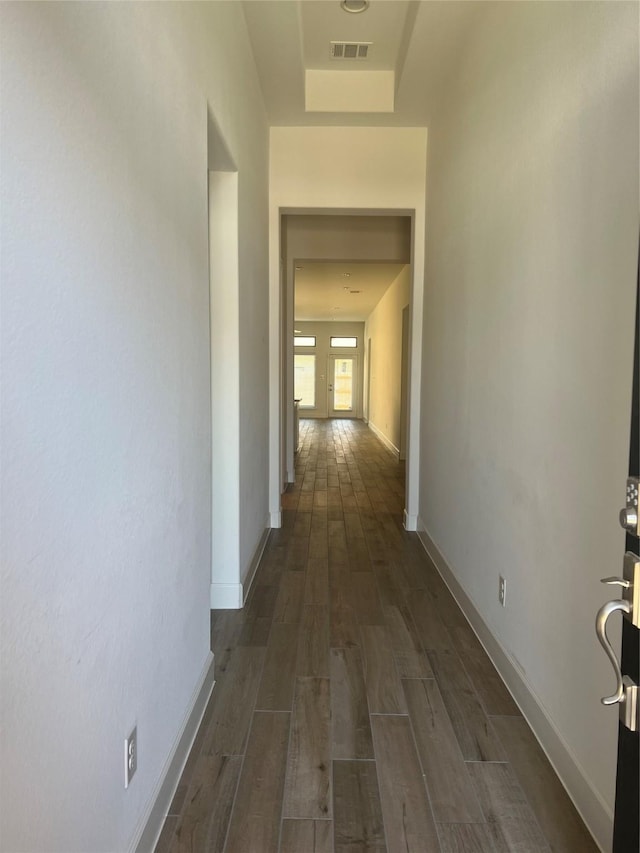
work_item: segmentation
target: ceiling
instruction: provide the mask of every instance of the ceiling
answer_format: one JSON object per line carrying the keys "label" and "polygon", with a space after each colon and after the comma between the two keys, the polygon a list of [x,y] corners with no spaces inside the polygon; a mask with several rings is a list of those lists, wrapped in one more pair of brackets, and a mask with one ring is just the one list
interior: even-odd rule
{"label": "ceiling", "polygon": [[295,279],[295,321],[312,320],[364,321],[405,266],[401,263],[339,262],[302,261],[296,266]]}
{"label": "ceiling", "polygon": [[[287,126],[308,125],[355,125],[426,126],[445,89],[446,79],[483,4],[468,0],[372,0],[368,9],[362,14],[349,14],[341,9],[339,0],[244,0],[244,10],[270,124]],[[305,71],[339,71],[339,80],[348,85],[350,72],[389,71],[394,73],[395,103],[393,112],[305,112]],[[331,41],[371,42],[367,58],[363,60],[337,60],[330,56]]]}
{"label": "ceiling", "polygon": [[[362,14],[349,14],[342,10],[339,0],[244,0],[243,7],[269,121],[272,126],[427,126],[445,91],[447,79],[483,4],[470,0],[371,0],[369,8]],[[402,269],[403,264],[300,262],[305,268],[296,272],[296,320],[323,319],[364,320]],[[321,75],[333,71],[339,88],[348,88],[350,73],[393,74],[394,112],[349,112],[337,98],[335,111],[314,112],[305,110],[306,71]],[[366,60],[338,60],[331,57],[330,45],[336,42],[370,42]],[[359,295],[344,289],[348,283],[350,290],[363,290]],[[351,272],[350,279],[343,278],[343,272]]]}

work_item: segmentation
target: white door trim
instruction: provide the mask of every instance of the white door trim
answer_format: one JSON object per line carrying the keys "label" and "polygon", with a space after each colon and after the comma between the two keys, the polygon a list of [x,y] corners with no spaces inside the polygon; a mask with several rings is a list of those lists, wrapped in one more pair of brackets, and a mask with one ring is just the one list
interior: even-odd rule
{"label": "white door trim", "polygon": [[[406,470],[406,505],[404,513],[405,529],[413,531],[417,530],[420,464],[421,362],[423,326],[424,268],[424,211],[408,208],[349,208],[301,208],[275,206],[271,212],[270,243],[270,352],[269,375],[270,405],[270,475],[269,490],[270,512],[273,527],[281,524],[281,485],[280,481],[282,420],[281,371],[288,368],[281,363],[281,351],[293,352],[293,318],[291,310],[285,314],[287,322],[283,323],[283,312],[292,293],[294,283],[287,280],[285,289],[281,292],[280,266],[281,250],[281,220],[283,215],[293,214],[298,215],[411,216],[412,225],[411,256],[410,260],[412,273],[410,304],[410,328],[411,332],[409,361],[408,436]],[[281,328],[290,341],[291,347],[281,347]]]}

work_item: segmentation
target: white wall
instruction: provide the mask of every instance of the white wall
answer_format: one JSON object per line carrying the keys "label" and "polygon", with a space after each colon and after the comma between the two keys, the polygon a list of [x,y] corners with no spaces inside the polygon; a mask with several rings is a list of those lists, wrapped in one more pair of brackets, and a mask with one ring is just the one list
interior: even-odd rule
{"label": "white wall", "polygon": [[402,311],[409,304],[411,268],[406,266],[385,293],[367,319],[365,327],[365,339],[371,341],[370,391],[368,405],[368,416],[369,426],[392,448],[399,454],[401,445],[401,400],[402,378]]}
{"label": "white wall", "polygon": [[[197,686],[210,673],[209,620],[211,471],[209,388],[207,186],[207,99],[214,111],[239,170],[239,218],[242,237],[240,323],[249,345],[243,349],[241,413],[252,412],[241,427],[241,499],[246,504],[244,558],[260,538],[267,508],[267,285],[267,134],[259,89],[240,4],[18,4],[2,4],[2,541],[1,614],[2,681],[1,832],[3,849],[14,851],[125,851],[134,843]],[[129,790],[123,788],[123,739],[135,722],[138,726],[139,766]]]}
{"label": "white wall", "polygon": [[[633,315],[638,249],[638,5],[618,3],[478,3],[477,17],[430,132],[423,366],[420,519],[456,577],[528,686],[531,706],[537,704],[574,763],[570,789],[605,848],[614,794],[617,712],[600,704],[599,697],[611,691],[613,674],[595,639],[594,613],[609,595],[598,578],[620,572],[625,540],[616,518],[623,500],[629,442]],[[497,601],[498,573],[507,576],[507,607],[502,610]]]}
{"label": "white wall", "polygon": [[[270,139],[270,337],[269,382],[271,391],[270,414],[270,480],[269,499],[272,523],[278,525],[280,516],[280,443],[281,401],[279,392],[280,358],[280,246],[280,212],[307,211],[313,210],[338,213],[375,211],[401,215],[415,210],[414,227],[412,296],[415,322],[412,332],[412,361],[411,398],[416,405],[419,400],[424,248],[424,226],[427,134],[425,128],[346,127],[272,127]],[[413,418],[410,429],[407,492],[407,525],[415,529],[418,502],[417,471],[419,447],[417,418]]]}

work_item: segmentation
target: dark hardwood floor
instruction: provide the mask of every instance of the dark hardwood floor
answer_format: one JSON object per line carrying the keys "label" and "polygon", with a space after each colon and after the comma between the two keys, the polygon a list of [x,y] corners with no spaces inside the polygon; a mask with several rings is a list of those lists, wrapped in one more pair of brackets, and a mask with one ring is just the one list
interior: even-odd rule
{"label": "dark hardwood floor", "polygon": [[216,684],[155,853],[383,853],[564,851],[588,853],[597,849],[528,727],[415,534],[403,531],[404,469],[360,421],[302,421],[296,483],[283,497],[283,528],[272,531],[245,610],[212,612],[212,647],[215,654]]}

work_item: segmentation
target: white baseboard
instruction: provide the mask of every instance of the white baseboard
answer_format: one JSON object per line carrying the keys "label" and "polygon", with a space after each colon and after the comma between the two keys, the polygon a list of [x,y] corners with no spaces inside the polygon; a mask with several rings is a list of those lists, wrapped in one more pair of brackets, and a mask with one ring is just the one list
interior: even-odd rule
{"label": "white baseboard", "polygon": [[243,604],[247,599],[248,595],[263,554],[266,547],[270,531],[270,527],[267,520],[261,537],[250,564],[245,574],[245,578],[243,584]]}
{"label": "white baseboard", "polygon": [[403,526],[406,531],[417,531],[418,519],[417,515],[409,514],[406,509],[403,512]]}
{"label": "white baseboard", "polygon": [[282,514],[280,510],[276,512],[270,512],[270,527],[273,529],[277,529],[281,528],[282,524]]}
{"label": "white baseboard", "polygon": [[271,528],[265,519],[265,527],[250,563],[246,570],[244,581],[240,583],[211,583],[210,588],[210,606],[211,610],[220,609],[241,609],[245,602],[268,540],[269,533]]}
{"label": "white baseboard", "polygon": [[214,686],[214,654],[209,652],[204,667],[189,704],[184,720],[144,816],[129,848],[132,853],[152,853],[155,848],[185,765]]}
{"label": "white baseboard", "polygon": [[212,583],[210,586],[210,607],[212,610],[219,609],[241,609],[243,605],[243,587],[241,583]]}
{"label": "white baseboard", "polygon": [[400,451],[384,433],[371,421],[368,422],[368,427],[385,446],[389,450],[399,459]]}
{"label": "white baseboard", "polygon": [[613,816],[609,807],[594,788],[532,688],[516,666],[512,658],[493,635],[470,598],[457,580],[452,570],[428,532],[422,519],[418,518],[417,530],[421,542],[467,619],[522,713],[598,846],[603,851],[609,851],[611,847]]}

